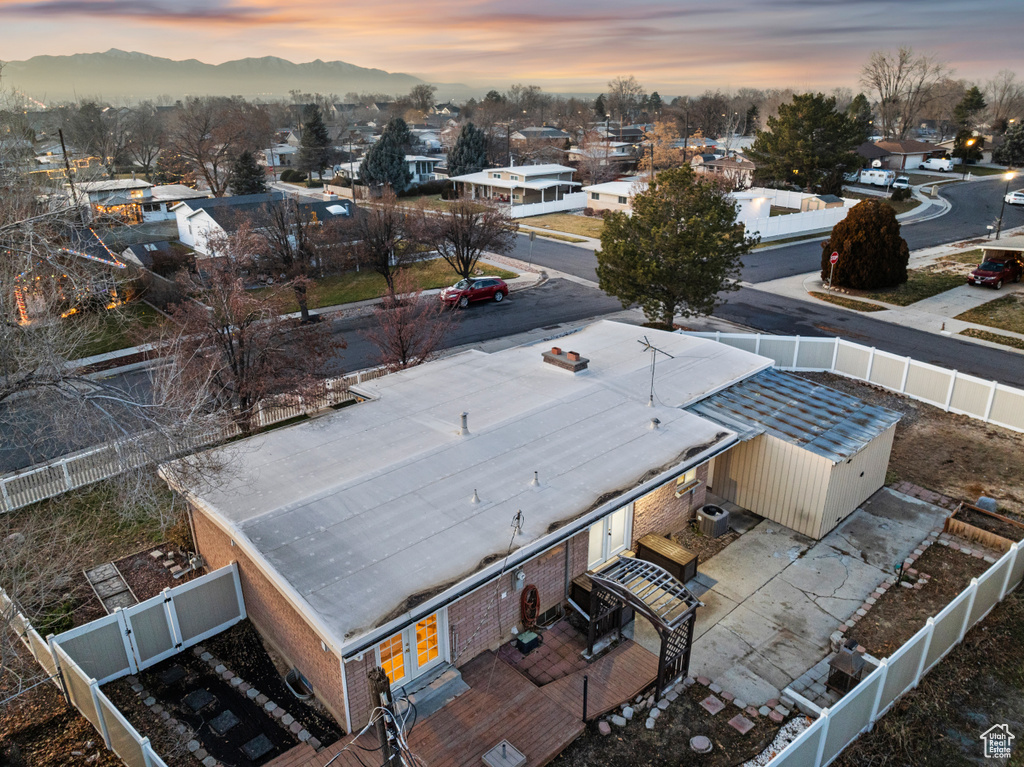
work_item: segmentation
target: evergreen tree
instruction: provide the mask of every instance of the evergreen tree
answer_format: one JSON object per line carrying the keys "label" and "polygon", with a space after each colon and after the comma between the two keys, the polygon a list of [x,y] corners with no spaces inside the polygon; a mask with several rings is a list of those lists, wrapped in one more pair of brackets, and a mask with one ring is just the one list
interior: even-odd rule
{"label": "evergreen tree", "polygon": [[595,100],[593,106],[593,110],[596,118],[603,121],[607,115],[603,94],[599,94]]}
{"label": "evergreen tree", "polygon": [[847,109],[847,115],[863,129],[865,137],[870,135],[873,118],[873,113],[869,102],[867,98],[863,93],[860,93],[854,97]]}
{"label": "evergreen tree", "polygon": [[908,245],[900,235],[900,226],[893,207],[885,200],[869,199],[858,203],[833,229],[829,239],[822,243],[821,272],[822,280],[828,280],[832,267],[830,261],[831,253],[838,252],[839,259],[835,266],[833,280],[835,285],[854,289],[867,290],[896,286],[907,281]]}
{"label": "evergreen tree", "polygon": [[405,156],[411,143],[412,136],[403,118],[393,118],[386,125],[380,138],[366,153],[361,168],[361,178],[368,186],[389,186],[397,192],[406,189],[412,177]]}
{"label": "evergreen tree", "polygon": [[993,162],[1011,167],[1019,168],[1024,167],[1024,124],[1016,123],[1006,131],[1003,144],[993,150]]}
{"label": "evergreen tree", "polygon": [[252,152],[245,150],[238,155],[232,166],[229,184],[234,195],[244,195],[266,193],[267,187],[264,170],[258,164]]}
{"label": "evergreen tree", "polygon": [[315,172],[322,183],[323,177],[323,170],[329,165],[330,153],[330,138],[319,107],[315,104],[309,104],[303,110],[303,128],[297,160],[297,167],[309,177]]}
{"label": "evergreen tree", "polygon": [[860,165],[854,149],[865,140],[865,131],[858,123],[836,110],[836,98],[808,93],[794,96],[791,104],[780,104],[777,117],[770,117],[767,122],[767,129],[759,132],[747,156],[757,164],[756,177],[776,185],[793,183],[802,188],[812,189],[823,194],[837,194],[841,192],[844,174]]}
{"label": "evergreen tree", "polygon": [[954,147],[951,153],[954,158],[958,158],[965,163],[972,163],[977,162],[983,159],[984,138],[980,136],[975,136],[973,131],[966,127],[961,127],[957,132],[954,138]]}
{"label": "evergreen tree", "polygon": [[736,224],[736,205],[719,185],[699,180],[689,165],[661,172],[647,191],[634,196],[632,217],[617,211],[607,216],[597,257],[597,272],[602,290],[617,297],[626,308],[635,303],[640,305],[649,321],[671,329],[675,317],[711,313],[721,292],[736,289],[735,281],[742,265],[740,259],[758,240],[745,236],[743,227]]}
{"label": "evergreen tree", "polygon": [[448,156],[449,177],[479,172],[487,166],[487,137],[484,131],[476,127],[474,123],[470,122],[463,126],[451,151]]}
{"label": "evergreen tree", "polygon": [[647,104],[647,109],[652,116],[657,117],[661,113],[663,106],[663,102],[658,92],[654,91],[649,96]]}
{"label": "evergreen tree", "polygon": [[968,129],[973,129],[976,115],[986,108],[987,104],[981,91],[977,86],[973,86],[966,91],[962,99],[954,109],[954,119],[959,126]]}

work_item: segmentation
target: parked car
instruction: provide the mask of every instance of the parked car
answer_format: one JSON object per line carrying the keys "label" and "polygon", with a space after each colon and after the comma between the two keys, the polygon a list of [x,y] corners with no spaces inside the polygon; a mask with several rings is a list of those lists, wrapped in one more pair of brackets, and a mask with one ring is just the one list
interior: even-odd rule
{"label": "parked car", "polygon": [[466,308],[472,302],[487,300],[493,300],[500,303],[508,294],[508,286],[501,278],[492,276],[483,276],[462,280],[450,287],[443,289],[440,294],[440,300],[448,305]]}
{"label": "parked car", "polygon": [[845,173],[843,177],[844,181],[848,183],[857,183],[860,179],[860,171],[852,171],[854,172]]}
{"label": "parked car", "polygon": [[953,168],[953,161],[948,158],[929,158],[921,163],[918,168],[923,169],[941,171],[951,171]]}
{"label": "parked car", "polygon": [[899,176],[892,182],[892,189],[910,189],[910,179],[906,176]]}
{"label": "parked car", "polygon": [[968,284],[990,286],[997,290],[1001,288],[1004,282],[1019,282],[1024,274],[1024,265],[1016,256],[992,256],[988,258],[977,268],[971,272],[967,279]]}
{"label": "parked car", "polygon": [[1014,205],[1024,205],[1024,190],[1016,190],[1005,195],[1004,199],[1007,204]]}

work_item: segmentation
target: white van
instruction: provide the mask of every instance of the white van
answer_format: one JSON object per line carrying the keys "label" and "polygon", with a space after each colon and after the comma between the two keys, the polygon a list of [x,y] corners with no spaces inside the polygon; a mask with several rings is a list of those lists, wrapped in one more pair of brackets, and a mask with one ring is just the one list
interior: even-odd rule
{"label": "white van", "polygon": [[945,158],[929,158],[920,164],[919,167],[921,169],[941,171],[951,171],[953,168],[953,163],[951,159]]}
{"label": "white van", "polygon": [[861,171],[860,176],[860,183],[865,184],[887,187],[893,184],[896,178],[896,174],[894,170],[880,169],[866,169]]}

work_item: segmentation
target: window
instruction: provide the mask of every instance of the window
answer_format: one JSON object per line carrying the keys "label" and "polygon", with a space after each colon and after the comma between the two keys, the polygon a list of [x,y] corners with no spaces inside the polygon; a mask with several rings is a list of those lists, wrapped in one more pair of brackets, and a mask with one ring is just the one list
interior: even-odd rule
{"label": "window", "polygon": [[589,531],[588,568],[592,569],[606,562],[616,555],[629,548],[633,505],[630,504],[619,509],[591,526]]}
{"label": "window", "polygon": [[517,175],[510,175],[510,180],[513,181],[519,181],[520,179],[521,178]]}
{"label": "window", "polygon": [[519,200],[521,199],[521,195],[517,193],[513,193],[512,198],[514,200]]}
{"label": "window", "polygon": [[447,648],[445,641],[447,628],[445,612],[438,612],[423,619],[380,643],[377,648],[379,664],[384,670],[393,686],[407,683],[429,669],[446,660]]}
{"label": "window", "polygon": [[619,196],[618,199],[618,203],[622,205],[628,204],[627,203],[627,197],[623,196]]}
{"label": "window", "polygon": [[499,179],[501,178],[501,174],[499,173],[492,173],[492,178]]}
{"label": "window", "polygon": [[676,483],[675,497],[680,497],[685,493],[693,491],[700,484],[696,474],[696,469],[690,469],[684,474],[677,478]]}
{"label": "window", "polygon": [[600,200],[600,194],[596,192],[591,192],[590,198],[593,200]]}

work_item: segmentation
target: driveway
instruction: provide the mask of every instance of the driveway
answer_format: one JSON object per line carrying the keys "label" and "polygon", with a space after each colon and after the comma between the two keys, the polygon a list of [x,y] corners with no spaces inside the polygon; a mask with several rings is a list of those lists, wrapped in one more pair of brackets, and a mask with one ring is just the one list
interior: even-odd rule
{"label": "driveway", "polygon": [[699,567],[699,576],[689,583],[706,606],[698,609],[690,674],[706,676],[747,703],[759,704],[780,696],[782,689],[830,653],[830,635],[860,607],[864,600],[931,531],[940,525],[949,511],[883,488],[823,539],[817,542],[767,519]]}

